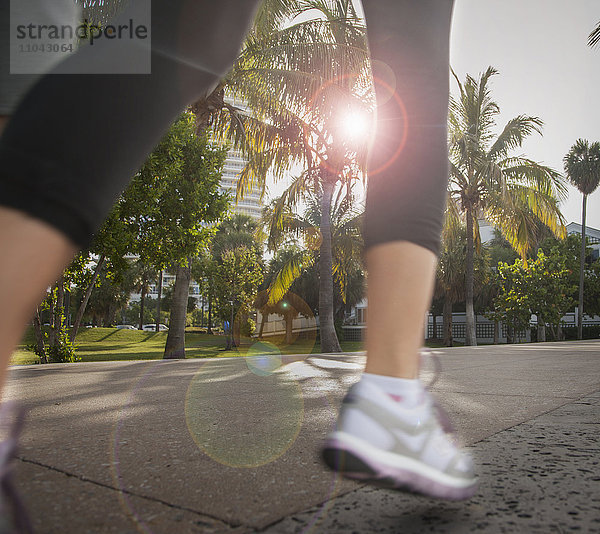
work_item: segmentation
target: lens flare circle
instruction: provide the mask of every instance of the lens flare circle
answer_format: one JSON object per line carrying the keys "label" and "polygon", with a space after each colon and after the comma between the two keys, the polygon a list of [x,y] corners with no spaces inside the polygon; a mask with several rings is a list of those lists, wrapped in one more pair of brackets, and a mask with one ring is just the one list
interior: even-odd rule
{"label": "lens flare circle", "polygon": [[[368,170],[368,175],[373,176],[382,172],[389,168],[398,158],[402,152],[406,144],[409,130],[409,124],[407,111],[403,101],[396,90],[395,85],[392,86],[382,79],[374,77],[374,82],[377,94],[384,92],[385,95],[391,95],[386,100],[394,100],[397,105],[399,114],[402,119],[403,125],[401,136],[397,146],[395,150],[387,160],[375,167],[370,166]],[[379,127],[379,121],[386,122],[385,118],[378,114],[377,121]],[[372,150],[377,148],[377,141],[369,148]],[[378,100],[378,109],[381,107]],[[378,134],[373,137],[376,139]]]}
{"label": "lens flare circle", "polygon": [[254,468],[271,463],[284,454],[294,443],[300,431],[304,417],[304,403],[301,386],[296,380],[291,380],[279,372],[261,375],[249,371],[241,357],[234,371],[227,374],[219,361],[208,362],[193,378],[188,388],[185,401],[185,415],[189,434],[200,449],[215,462],[234,468]]}
{"label": "lens flare circle", "polygon": [[[344,85],[348,80],[352,80],[356,78],[356,76],[351,74],[344,74],[327,81],[317,89],[308,103],[309,109],[315,109],[319,100],[325,99],[328,89],[338,84]],[[315,133],[309,126],[305,126],[304,131],[305,142],[308,146],[312,146],[311,139]],[[330,172],[337,173],[339,170],[329,163],[327,159],[320,157],[320,165]],[[373,135],[369,135],[368,139],[365,139],[365,144],[370,147],[373,142]],[[371,118],[365,122],[373,124],[374,114],[371,113]],[[373,127],[368,127],[367,129],[372,131]],[[336,93],[339,98],[339,90]]]}
{"label": "lens flare circle", "polygon": [[268,376],[281,367],[282,363],[281,354],[279,350],[274,344],[263,341],[259,341],[251,346],[246,353],[245,360],[248,368],[251,372],[260,376]]}
{"label": "lens flare circle", "polygon": [[[378,75],[372,77],[377,96],[377,104],[376,109],[371,118],[370,134],[367,141],[368,149],[371,154],[377,149],[377,141],[379,121],[384,125],[386,121],[379,110],[393,100],[397,106],[396,112],[401,117],[403,124],[401,135],[396,148],[388,159],[374,167],[369,163],[368,175],[373,176],[383,172],[393,165],[403,151],[407,140],[409,129],[409,122],[406,107],[397,90],[396,76],[390,67],[379,61],[378,68]],[[318,89],[309,102],[309,107],[315,107],[316,103],[331,86],[353,76],[345,75],[329,80]],[[337,172],[336,168],[328,163],[327,159],[321,158],[320,164],[330,172]],[[314,134],[309,127],[305,127],[304,132],[305,142],[310,145],[310,139]]]}
{"label": "lens flare circle", "polygon": [[382,61],[371,59],[371,69],[373,73],[374,83],[376,88],[377,98],[377,106],[380,107],[388,103],[393,97],[396,91],[397,85],[397,78],[392,68],[386,63]]}

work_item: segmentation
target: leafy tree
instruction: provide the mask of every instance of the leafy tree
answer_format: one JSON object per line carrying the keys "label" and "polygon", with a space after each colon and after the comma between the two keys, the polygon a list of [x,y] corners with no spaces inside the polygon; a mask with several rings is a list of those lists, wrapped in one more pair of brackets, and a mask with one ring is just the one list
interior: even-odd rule
{"label": "leafy tree", "polygon": [[217,260],[213,256],[209,246],[205,246],[195,258],[192,264],[192,276],[198,283],[200,288],[200,292],[208,301],[207,334],[212,334],[213,316],[213,306],[215,299],[215,285],[214,280],[217,267]]}
{"label": "leafy tree", "polygon": [[529,307],[528,296],[528,288],[526,285],[525,265],[522,259],[517,259],[514,264],[499,263],[497,274],[498,295],[494,300],[494,305],[493,314],[495,314],[495,319],[502,320],[507,326],[509,330],[509,341],[520,332],[526,329],[529,325],[531,314]]}
{"label": "leafy tree", "polygon": [[[261,313],[262,319],[259,327],[258,338],[262,339],[264,327],[266,320],[270,314],[275,314],[283,316],[286,329],[285,339],[285,343],[289,345],[293,342],[293,320],[301,314],[304,314],[307,318],[314,315],[307,302],[293,291],[288,290],[278,302],[272,303],[269,302],[269,293],[268,289],[282,268],[293,258],[298,254],[299,250],[295,247],[284,247],[276,252],[273,258],[269,263],[269,267],[265,275],[262,285],[254,305]],[[292,289],[298,280],[295,280],[291,287]]]}
{"label": "leafy tree", "polygon": [[111,277],[120,280],[124,273],[129,268],[129,264],[125,257],[126,253],[131,247],[134,237],[131,228],[120,215],[118,204],[113,209],[101,228],[95,236],[89,249],[81,252],[75,259],[65,272],[68,279],[82,289],[81,299],[71,332],[71,340],[75,340],[93,290],[99,283],[99,277],[103,270]]}
{"label": "leafy tree", "polygon": [[247,215],[234,213],[221,222],[218,227],[210,247],[212,256],[216,259],[220,258],[224,251],[234,249],[238,247],[244,247],[250,250],[254,250],[259,257],[262,255],[262,245],[257,239],[255,235],[258,228],[258,223],[251,217]]}
{"label": "leafy tree", "polygon": [[571,148],[564,159],[565,171],[569,180],[583,195],[582,212],[581,252],[580,261],[578,323],[578,339],[582,339],[584,304],[584,272],[586,237],[586,208],[588,195],[594,192],[600,182],[600,141],[589,144],[587,140],[579,139]]}
{"label": "leafy tree", "polygon": [[[69,338],[68,327],[66,323],[60,288],[64,286],[64,277],[61,276],[60,280],[52,287],[36,313],[36,321],[34,325],[36,332],[36,344],[30,348],[39,356],[41,363],[56,363],[75,362],[81,359],[76,353],[75,347]],[[43,331],[40,324],[39,317],[39,310],[45,308],[51,311],[51,321],[49,331]]]}
{"label": "leafy tree", "polygon": [[176,278],[174,289],[169,332],[167,338],[164,357],[168,359],[185,357],[185,337],[186,313],[191,277],[191,258],[198,254],[213,232],[209,224],[220,220],[228,205],[227,195],[217,192],[226,153],[225,149],[209,147],[206,136],[197,137],[194,117],[189,113],[184,113],[175,122],[149,157],[121,198],[119,207],[120,215],[132,228],[136,239],[132,248],[143,263],[161,269],[174,263]]}
{"label": "leafy tree", "polygon": [[466,265],[466,309],[467,313],[466,344],[476,345],[473,299],[474,275],[474,253],[481,243],[477,218],[484,217],[494,224],[517,252],[524,258],[536,242],[540,222],[558,235],[564,235],[563,219],[559,209],[559,201],[566,192],[560,173],[522,156],[510,155],[513,150],[521,147],[524,140],[533,133],[541,133],[542,123],[540,118],[521,115],[509,120],[498,136],[494,135],[499,107],[492,99],[488,81],[498,72],[490,66],[477,80],[468,75],[464,84],[455,76],[459,89],[459,97],[450,99],[449,127],[450,147],[449,211],[451,216],[464,218],[467,230]]}
{"label": "leafy tree", "polygon": [[105,272],[99,279],[99,283],[94,286],[88,307],[88,311],[94,318],[101,318],[101,325],[108,328],[114,325],[116,313],[126,305],[129,298],[130,288],[124,285],[122,280],[116,279]]}
{"label": "leafy tree", "polygon": [[519,256],[511,246],[507,240],[503,237],[501,233],[495,230],[494,237],[486,244],[486,248],[490,261],[490,266],[492,269],[497,268],[498,263],[502,262],[512,264]]}
{"label": "leafy tree", "polygon": [[[572,234],[561,240],[554,238],[547,238],[541,243],[540,247],[546,255],[551,256],[555,255],[564,259],[565,265],[569,272],[569,282],[572,287],[575,288],[571,295],[574,302],[578,302],[579,275],[581,248],[582,239],[580,235],[576,234]],[[584,313],[589,316],[600,315],[600,289],[597,275],[600,271],[600,259],[592,261],[592,248],[588,245],[585,249],[584,284],[585,289],[584,296]]]}
{"label": "leafy tree", "polygon": [[[140,315],[141,301],[128,301],[128,305],[121,310],[122,320],[124,324],[135,324],[139,322]],[[150,297],[146,297],[144,305],[144,309],[143,324],[156,323],[156,314],[155,299]],[[161,312],[161,316],[158,322],[167,322],[165,312]]]}
{"label": "leafy tree", "polygon": [[531,313],[537,315],[538,329],[538,341],[545,341],[545,328],[548,323],[552,331],[554,339],[559,339],[558,330],[563,316],[574,303],[571,294],[576,287],[570,283],[570,276],[571,272],[566,265],[566,259],[553,251],[550,256],[546,256],[542,251],[538,251],[538,256],[529,269],[529,304]]}
{"label": "leafy tree", "polygon": [[[208,294],[220,319],[229,322],[231,327],[232,320],[231,315],[233,309],[234,316],[247,317],[251,306],[251,297],[255,297],[263,276],[262,246],[257,237],[258,224],[253,218],[242,214],[233,214],[220,223],[210,245],[210,257],[201,259],[199,264],[204,270],[202,277],[207,280]],[[243,284],[237,279],[238,274],[244,276],[244,272],[235,273],[229,271],[244,267],[246,264],[249,270],[247,283]],[[226,349],[235,344],[232,328],[226,340]],[[241,325],[238,321],[235,325],[239,332]],[[227,279],[234,285],[227,287]]]}
{"label": "leafy tree", "polygon": [[564,314],[574,302],[570,295],[574,289],[569,280],[570,271],[566,265],[566,260],[554,249],[551,256],[546,256],[542,250],[538,251],[537,258],[528,262],[518,259],[511,265],[500,263],[498,267],[498,277],[499,291],[497,296],[494,300],[495,310],[516,332],[527,329],[532,313],[537,316],[541,340],[545,340],[545,325],[549,324],[555,339],[558,339],[558,328]]}
{"label": "leafy tree", "polygon": [[239,342],[239,336],[243,329],[243,324],[246,323],[253,303],[256,297],[258,288],[263,278],[262,266],[256,251],[244,245],[224,250],[218,260],[214,275],[214,281],[217,313],[224,322],[229,320],[230,328],[230,335],[226,340],[226,349],[230,349]]}
{"label": "leafy tree", "polygon": [[586,289],[584,301],[585,311],[586,309],[586,315],[591,316],[597,315],[600,316],[600,259],[592,263],[586,277],[585,281]]}
{"label": "leafy tree", "polygon": [[[163,294],[162,301],[161,310],[166,313],[170,312],[173,302],[173,290],[174,286],[171,285],[165,289]],[[196,299],[189,295],[187,303],[186,311],[188,314],[193,312],[196,308]]]}

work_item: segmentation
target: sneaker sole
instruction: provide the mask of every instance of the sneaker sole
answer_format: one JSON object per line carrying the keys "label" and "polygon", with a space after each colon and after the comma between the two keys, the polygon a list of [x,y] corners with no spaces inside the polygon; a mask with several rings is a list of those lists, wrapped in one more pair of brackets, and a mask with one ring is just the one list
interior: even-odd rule
{"label": "sneaker sole", "polygon": [[[391,465],[381,459],[382,454],[391,454],[376,449],[371,445],[364,441],[337,431],[327,439],[322,452],[322,458],[327,466],[347,478],[384,488],[410,492],[445,500],[465,500],[470,498],[476,493],[478,486],[478,479],[459,479],[440,472],[434,473],[431,467],[409,458],[404,459],[398,455],[394,455],[399,463],[410,464],[405,466]],[[428,471],[427,475],[421,471]]]}

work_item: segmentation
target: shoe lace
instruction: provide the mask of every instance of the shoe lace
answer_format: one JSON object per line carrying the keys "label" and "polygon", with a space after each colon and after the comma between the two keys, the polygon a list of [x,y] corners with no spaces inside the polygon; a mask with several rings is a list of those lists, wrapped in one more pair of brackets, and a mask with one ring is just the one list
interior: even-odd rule
{"label": "shoe lace", "polygon": [[428,349],[421,349],[420,356],[421,367],[423,367],[428,358],[433,364],[433,376],[429,383],[425,384],[425,392],[434,410],[437,419],[444,432],[454,437],[456,436],[456,429],[452,423],[449,415],[445,409],[441,406],[435,397],[431,392],[431,389],[438,381],[442,371],[442,365],[439,357]]}
{"label": "shoe lace", "polygon": [[5,403],[1,411],[0,417],[3,422],[9,421],[8,426],[7,438],[0,445],[0,490],[2,499],[12,510],[12,517],[14,528],[13,532],[16,534],[33,534],[33,529],[25,507],[14,482],[14,465],[13,460],[16,456],[18,441],[24,425],[25,419],[25,411],[22,407],[17,407],[12,403]]}

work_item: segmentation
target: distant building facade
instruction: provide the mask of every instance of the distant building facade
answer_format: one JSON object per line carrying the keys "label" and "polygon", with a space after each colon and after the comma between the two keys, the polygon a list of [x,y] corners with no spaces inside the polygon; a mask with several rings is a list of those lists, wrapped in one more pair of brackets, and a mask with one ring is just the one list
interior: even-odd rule
{"label": "distant building facade", "polygon": [[[592,259],[593,261],[597,260],[600,256],[600,230],[595,228],[589,227],[586,224],[586,240],[588,244],[592,249]],[[581,235],[582,231],[582,225],[578,223],[572,222],[567,225],[567,233],[570,235]]]}
{"label": "distant building facade", "polygon": [[233,201],[232,208],[234,213],[239,214],[247,215],[255,219],[259,219],[261,215],[263,207],[261,199],[261,193],[258,187],[254,187],[251,191],[245,193],[243,198],[235,202],[238,183],[238,176],[245,166],[247,161],[239,150],[231,149],[228,152],[224,166],[219,191],[228,193]]}

